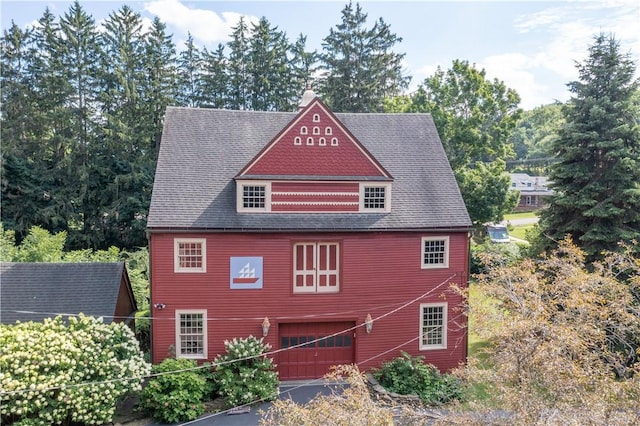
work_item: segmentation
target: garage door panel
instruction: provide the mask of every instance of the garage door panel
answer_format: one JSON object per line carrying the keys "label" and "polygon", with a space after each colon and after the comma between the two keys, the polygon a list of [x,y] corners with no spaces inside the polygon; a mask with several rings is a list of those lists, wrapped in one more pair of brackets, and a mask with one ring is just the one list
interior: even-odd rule
{"label": "garage door panel", "polygon": [[278,366],[281,380],[316,378],[321,377],[328,372],[331,366],[341,364],[350,364],[354,362],[354,322],[332,322],[328,323],[295,323],[279,325],[279,337],[280,349],[284,350],[278,354]]}

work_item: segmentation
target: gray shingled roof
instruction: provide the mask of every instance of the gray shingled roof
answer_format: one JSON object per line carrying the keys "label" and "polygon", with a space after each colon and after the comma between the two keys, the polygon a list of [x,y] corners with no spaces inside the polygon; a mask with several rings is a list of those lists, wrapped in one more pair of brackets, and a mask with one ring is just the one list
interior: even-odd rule
{"label": "gray shingled roof", "polygon": [[369,114],[339,113],[335,115],[384,167],[393,177],[391,212],[375,214],[328,214],[236,213],[235,175],[295,117],[297,113],[219,110],[170,107],[166,110],[165,121],[148,220],[148,230],[163,229],[240,230],[282,231],[303,230],[388,230],[465,228],[472,225],[430,114]]}
{"label": "gray shingled roof", "polygon": [[110,323],[115,311],[123,273],[124,263],[0,263],[0,319],[3,324],[13,324],[16,320],[25,321],[41,321],[45,318],[54,317],[56,313],[65,314],[75,314],[82,313],[97,317],[103,316],[105,323]]}

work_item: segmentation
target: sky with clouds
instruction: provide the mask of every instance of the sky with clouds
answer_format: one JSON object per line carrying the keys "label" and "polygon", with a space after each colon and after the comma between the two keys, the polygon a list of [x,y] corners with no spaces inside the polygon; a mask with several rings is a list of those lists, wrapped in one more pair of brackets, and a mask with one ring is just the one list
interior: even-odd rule
{"label": "sky with clouds", "polygon": [[[570,95],[565,84],[578,78],[576,63],[584,61],[594,36],[600,32],[611,33],[620,41],[622,52],[630,53],[633,60],[640,66],[640,0],[562,1],[419,1],[361,0],[359,4],[367,15],[367,27],[371,26],[381,17],[402,40],[393,51],[405,54],[405,70],[412,78],[411,91],[439,67],[447,70],[454,59],[466,60],[486,70],[488,78],[503,80],[507,86],[517,91],[522,98],[521,107],[529,109],[558,100],[566,101]],[[212,48],[226,41],[241,15],[254,22],[264,16],[271,24],[286,33],[291,42],[301,34],[307,36],[307,48],[321,51],[323,39],[341,22],[341,12],[349,0],[299,1],[203,1],[199,0],[97,1],[79,1],[98,24],[125,4],[140,14],[147,23],[156,15],[165,23],[177,47],[181,47],[190,32],[197,45]],[[23,28],[36,22],[48,6],[54,15],[61,16],[69,10],[70,1],[27,1],[1,0],[0,5],[1,24],[4,31],[13,22]]]}

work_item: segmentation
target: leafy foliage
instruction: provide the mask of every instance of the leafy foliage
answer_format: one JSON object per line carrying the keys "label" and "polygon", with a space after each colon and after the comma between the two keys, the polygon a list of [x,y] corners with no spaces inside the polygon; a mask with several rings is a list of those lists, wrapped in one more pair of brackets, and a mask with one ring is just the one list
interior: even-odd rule
{"label": "leafy foliage", "polygon": [[212,393],[212,384],[210,380],[210,374],[208,364],[198,368],[196,361],[185,359],[166,359],[152,368],[154,376],[145,387],[141,396],[141,405],[144,410],[152,415],[154,419],[162,422],[171,423],[196,419],[204,412],[204,400],[210,398]]}
{"label": "leafy foliage", "polygon": [[214,372],[215,379],[218,384],[220,394],[225,398],[228,405],[235,406],[266,400],[270,400],[276,398],[279,381],[273,361],[265,355],[271,347],[256,337],[250,336],[246,338],[235,338],[230,341],[225,341],[225,354],[218,355],[214,361],[216,368]]}
{"label": "leafy foliage", "polygon": [[562,114],[562,104],[556,103],[537,107],[532,110],[523,112],[521,117],[518,121],[512,134],[510,140],[513,145],[517,160],[509,161],[510,170],[514,169],[534,175],[548,175],[548,166],[554,162],[552,146],[553,142],[557,140],[560,127],[564,124],[564,118]]}
{"label": "leafy foliage", "polygon": [[493,404],[514,412],[509,424],[632,424],[637,421],[637,402],[640,395],[640,380],[638,358],[640,351],[640,305],[637,296],[640,289],[640,259],[632,257],[630,248],[624,253],[607,253],[602,263],[595,262],[587,269],[585,254],[568,239],[560,242],[558,249],[542,260],[524,259],[513,264],[496,265],[480,276],[477,288],[496,304],[475,306],[476,331],[490,344],[486,348],[492,369],[480,368],[472,362],[463,375],[470,385],[481,384],[492,389]]}
{"label": "leafy foliage", "polygon": [[0,379],[2,391],[0,402],[0,411],[2,424],[29,425],[47,425],[74,422],[85,424],[101,424],[110,422],[119,398],[132,391],[140,390],[143,378],[149,373],[150,367],[145,361],[132,331],[122,323],[104,324],[101,320],[81,315],[77,317],[70,317],[67,325],[60,316],[40,323],[30,322],[13,325],[0,325]]}
{"label": "leafy foliage", "polygon": [[478,274],[483,272],[487,272],[489,268],[513,264],[518,261],[523,257],[522,252],[523,248],[517,244],[513,243],[493,243],[485,239],[485,241],[479,244],[471,244],[471,261],[470,272],[473,274]]}
{"label": "leafy foliage", "polygon": [[497,80],[489,81],[484,70],[479,70],[466,61],[454,60],[450,69],[445,71],[440,68],[423,82],[409,100],[401,99],[386,104],[395,112],[431,112],[446,153],[459,185],[472,221],[478,228],[487,222],[497,222],[517,204],[517,195],[510,190],[510,181],[506,171],[505,160],[515,156],[509,138],[522,112],[518,107],[520,100],[516,92],[506,87],[503,82]]}
{"label": "leafy foliage", "polygon": [[413,357],[405,352],[401,352],[401,356],[385,363],[378,369],[373,372],[374,376],[385,389],[402,395],[413,394],[418,395],[425,404],[441,404],[456,400],[461,400],[463,396],[463,389],[461,381],[457,378],[448,374],[441,374],[435,366],[429,364],[425,364],[423,356]]}
{"label": "leafy foliage", "polygon": [[290,399],[282,399],[276,400],[265,414],[260,422],[262,426],[277,425],[282,426],[319,425],[355,425],[388,426],[394,425],[394,412],[376,403],[371,397],[363,374],[353,365],[341,365],[336,367],[324,377],[329,381],[348,382],[348,387],[335,389],[331,395],[318,396],[305,405],[301,405]]}
{"label": "leafy foliage", "polygon": [[549,246],[569,235],[592,259],[601,258],[600,252],[604,250],[616,250],[620,241],[640,240],[640,104],[638,100],[638,82],[634,81],[635,65],[628,54],[621,53],[619,42],[613,37],[599,34],[589,49],[589,57],[584,63],[578,65],[580,80],[569,83],[569,89],[574,95],[562,111],[567,124],[560,129],[559,137],[551,146],[560,161],[552,165],[550,175],[551,187],[555,192],[547,209],[542,210],[540,225],[541,231],[550,237],[548,241]]}

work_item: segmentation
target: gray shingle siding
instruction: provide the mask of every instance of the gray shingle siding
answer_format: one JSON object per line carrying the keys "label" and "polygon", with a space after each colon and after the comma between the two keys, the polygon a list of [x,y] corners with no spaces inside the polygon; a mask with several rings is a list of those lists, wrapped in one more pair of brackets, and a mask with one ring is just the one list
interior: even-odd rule
{"label": "gray shingle siding", "polygon": [[430,114],[365,114],[339,113],[335,115],[393,177],[391,212],[376,214],[284,214],[280,213],[254,214],[236,212],[236,196],[234,176],[295,117],[297,113],[241,111],[169,107],[166,112],[164,128],[148,220],[148,230],[177,229],[267,231],[342,230],[357,231],[378,230],[434,229],[468,228],[471,223]]}

